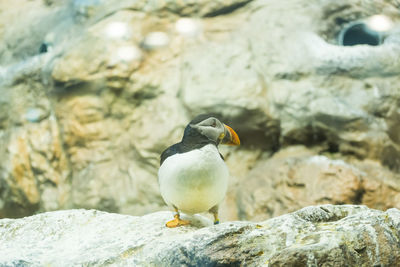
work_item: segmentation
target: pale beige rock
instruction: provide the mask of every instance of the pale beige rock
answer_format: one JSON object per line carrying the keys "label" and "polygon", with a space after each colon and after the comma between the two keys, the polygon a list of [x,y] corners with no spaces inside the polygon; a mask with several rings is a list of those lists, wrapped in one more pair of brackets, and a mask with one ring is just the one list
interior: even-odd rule
{"label": "pale beige rock", "polygon": [[258,223],[246,222],[228,222],[217,225],[211,225],[211,221],[199,216],[183,216],[192,221],[192,225],[172,229],[165,227],[165,223],[170,217],[170,212],[158,212],[139,217],[107,213],[94,210],[71,210],[50,212],[15,220],[5,219],[0,221],[0,264],[9,266],[22,265],[48,265],[64,266],[79,265],[112,266],[245,266],[367,266],[375,265],[394,266],[400,261],[400,249],[398,240],[400,221],[400,210],[392,209],[385,212],[369,209],[364,206],[343,205],[345,206],[324,205],[304,208],[296,212]]}
{"label": "pale beige rock", "polygon": [[173,142],[176,143],[180,141],[183,135],[183,131],[186,125],[188,120],[184,115],[185,111],[181,103],[170,97],[159,96],[157,99],[147,101],[137,108],[130,118],[131,122],[129,133],[130,138],[132,138],[132,142],[140,151],[155,152],[156,154],[156,158],[159,158],[160,153]]}
{"label": "pale beige rock", "polygon": [[397,201],[400,197],[400,180],[398,176],[377,162],[352,160],[347,163],[342,160],[331,159],[321,155],[315,156],[315,151],[297,146],[282,150],[271,158],[258,162],[254,167],[235,187],[235,194],[237,212],[240,219],[252,220],[256,221],[281,215],[305,206],[329,203],[340,204],[347,204],[354,203],[366,205],[371,208],[385,210],[392,207],[400,208]]}
{"label": "pale beige rock", "polygon": [[[216,113],[223,121],[237,130],[242,142],[241,148],[222,148],[231,173],[230,190],[221,208],[222,220],[241,218],[265,218],[317,203],[364,203],[370,207],[384,209],[398,206],[399,199],[397,178],[400,164],[399,107],[399,30],[390,31],[381,47],[364,46],[342,47],[336,45],[337,34],[347,24],[380,12],[388,15],[397,24],[400,20],[397,6],[391,2],[351,0],[341,1],[302,0],[280,1],[132,1],[128,0],[32,1],[18,0],[17,3],[0,2],[0,61],[0,216],[21,216],[40,211],[72,207],[96,208],[138,215],[166,208],[158,192],[157,173],[160,153],[168,146],[180,140],[184,126],[197,114],[207,112]],[[162,44],[148,40],[161,35]],[[298,144],[313,147],[307,150],[293,146]]]}
{"label": "pale beige rock", "polygon": [[[6,177],[6,193],[2,195],[4,206],[0,208],[0,217],[17,217],[29,214],[37,210],[53,210],[69,206],[68,205],[70,190],[70,186],[67,181],[69,174],[69,164],[64,151],[60,143],[60,137],[58,127],[54,119],[42,121],[39,125],[31,125],[23,130],[16,132],[10,136],[10,142],[7,148],[9,160],[2,163],[12,168],[6,171],[9,172]],[[50,201],[44,201],[45,198]]]}
{"label": "pale beige rock", "polygon": [[70,84],[100,80],[104,80],[104,84],[112,88],[121,88],[125,85],[124,80],[127,80],[132,72],[140,66],[142,59],[142,51],[136,45],[126,41],[105,40],[101,38],[91,37],[90,36],[74,47],[61,59],[56,62],[53,70],[52,77],[55,81]]}
{"label": "pale beige rock", "polygon": [[35,76],[27,76],[26,81],[28,85],[18,82],[13,88],[3,84],[2,90],[6,92],[1,97],[9,103],[5,118],[9,126],[0,130],[1,155],[0,172],[0,217],[19,217],[28,215],[40,210],[53,210],[68,207],[69,203],[70,186],[68,182],[70,171],[68,159],[63,147],[62,136],[56,116],[51,111],[51,102],[41,84],[37,81]]}
{"label": "pale beige rock", "polygon": [[264,162],[260,162],[247,174],[247,178],[242,180],[238,185],[236,191],[237,203],[239,218],[242,219],[258,221],[264,219],[281,215],[305,206],[330,203],[339,204],[360,202],[362,175],[360,171],[340,160],[331,160],[323,156],[305,156],[301,157],[272,158]]}
{"label": "pale beige rock", "polygon": [[396,173],[391,172],[386,168],[381,166],[379,163],[366,161],[361,163],[355,164],[355,166],[365,173],[362,186],[363,188],[362,200],[362,204],[375,209],[385,210],[393,207],[400,208],[400,175]]}
{"label": "pale beige rock", "polygon": [[5,66],[16,63],[22,60],[26,60],[30,57],[37,55],[42,42],[44,42],[47,34],[54,30],[55,26],[60,24],[61,19],[70,27],[70,20],[66,15],[66,7],[67,1],[57,1],[50,7],[46,5],[45,1],[35,1],[19,0],[12,3],[4,0],[0,4],[0,39],[3,40],[0,44],[0,65]]}

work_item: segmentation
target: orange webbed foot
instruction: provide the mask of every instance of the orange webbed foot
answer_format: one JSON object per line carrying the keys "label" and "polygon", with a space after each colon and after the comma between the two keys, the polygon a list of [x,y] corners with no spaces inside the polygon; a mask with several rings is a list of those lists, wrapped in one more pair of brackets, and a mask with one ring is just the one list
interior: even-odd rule
{"label": "orange webbed foot", "polygon": [[190,221],[180,219],[180,218],[179,214],[177,214],[175,215],[173,220],[167,222],[166,225],[167,227],[172,228],[178,227],[180,226],[189,225],[190,223]]}

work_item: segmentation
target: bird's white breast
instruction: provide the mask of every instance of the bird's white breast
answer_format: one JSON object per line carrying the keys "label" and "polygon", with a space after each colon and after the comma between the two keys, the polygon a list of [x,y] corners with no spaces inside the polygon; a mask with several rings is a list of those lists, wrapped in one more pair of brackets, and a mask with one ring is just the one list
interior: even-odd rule
{"label": "bird's white breast", "polygon": [[215,145],[206,145],[200,149],[196,149],[185,153],[176,154],[167,158],[160,167],[158,174],[161,194],[167,204],[174,206],[186,213],[198,213],[207,211],[222,201],[225,195],[227,190],[229,173],[226,164],[222,159]]}

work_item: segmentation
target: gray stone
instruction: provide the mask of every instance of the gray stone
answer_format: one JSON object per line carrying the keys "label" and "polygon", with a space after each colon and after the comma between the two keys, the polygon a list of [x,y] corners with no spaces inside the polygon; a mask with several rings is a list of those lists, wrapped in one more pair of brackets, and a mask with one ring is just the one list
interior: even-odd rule
{"label": "gray stone", "polygon": [[[400,147],[399,34],[398,26],[387,32],[381,46],[360,45],[349,47],[338,46],[337,35],[348,25],[379,13],[385,14],[397,24],[399,20],[398,5],[392,1],[341,0],[337,1],[311,0],[269,1],[265,0],[167,1],[96,0],[36,1],[21,0],[18,5],[5,0],[0,3],[0,35],[3,41],[0,46],[0,217],[19,217],[47,210],[84,207],[140,215],[165,208],[158,192],[156,176],[160,152],[181,138],[183,128],[197,113],[212,112],[237,131],[242,142],[242,147],[222,149],[231,172],[230,190],[222,212],[222,218],[243,218],[237,192],[241,188],[248,218],[263,218],[288,212],[306,205],[326,203],[362,203],[375,208],[385,209],[398,206],[400,195],[397,182],[400,163]],[[309,202],[293,198],[275,213],[262,206],[267,197],[258,192],[256,205],[249,200],[258,182],[245,182],[253,175],[280,184],[294,177],[292,171],[277,173],[275,164],[282,166],[272,155],[277,152],[301,171],[296,178],[306,185],[314,185],[311,196],[297,186],[298,193]],[[320,175],[330,181],[322,170],[326,169],[326,162],[343,164],[350,173],[357,168],[356,175],[340,176],[336,183],[343,192],[334,196],[329,190],[320,190],[324,180],[310,178]],[[293,161],[297,144],[312,147],[306,157],[314,159],[323,155],[325,160],[311,164],[305,157]],[[269,204],[276,203],[289,195],[268,191]],[[150,42],[155,33],[164,38],[162,44]],[[361,199],[352,190],[365,190]]]}
{"label": "gray stone", "polygon": [[301,146],[291,146],[276,153],[270,158],[263,162],[257,162],[242,180],[232,187],[231,194],[235,194],[238,219],[245,220],[259,221],[285,214],[309,205],[354,203],[366,205],[371,208],[386,210],[392,207],[400,208],[398,204],[400,187],[400,176],[390,171],[377,162],[367,161],[334,159],[321,155],[316,156],[314,151]]}
{"label": "gray stone", "polygon": [[376,265],[394,266],[400,261],[400,247],[398,242],[400,225],[400,210],[392,209],[385,212],[369,209],[364,206],[342,206],[324,205],[307,207],[298,211],[259,223],[243,222],[225,222],[219,225],[212,226],[211,221],[199,215],[186,217],[194,223],[190,226],[171,229],[165,227],[165,222],[173,216],[168,212],[159,212],[140,217],[135,217],[101,212],[94,210],[70,210],[45,213],[16,220],[8,219],[0,219],[0,264],[8,266],[42,266],[46,265],[65,266],[79,265],[92,266],[241,266],[368,266]]}

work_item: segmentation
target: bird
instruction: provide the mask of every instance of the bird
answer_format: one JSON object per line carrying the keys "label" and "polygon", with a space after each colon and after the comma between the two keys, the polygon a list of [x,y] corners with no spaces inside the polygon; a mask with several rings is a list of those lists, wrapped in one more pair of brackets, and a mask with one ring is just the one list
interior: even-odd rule
{"label": "bird", "polygon": [[160,158],[160,167],[158,171],[158,178],[161,195],[167,205],[175,210],[174,219],[166,223],[167,227],[171,228],[190,224],[190,221],[184,220],[180,218],[180,212],[188,214],[193,214],[205,212],[209,212],[213,214],[215,224],[219,223],[218,213],[219,205],[224,198],[227,191],[229,174],[227,166],[222,155],[217,148],[219,144],[233,145],[236,146],[240,145],[240,140],[236,132],[229,126],[223,123],[213,115],[206,114],[202,114],[197,116],[185,127],[182,139],[179,143],[172,145],[163,151]]}

